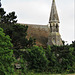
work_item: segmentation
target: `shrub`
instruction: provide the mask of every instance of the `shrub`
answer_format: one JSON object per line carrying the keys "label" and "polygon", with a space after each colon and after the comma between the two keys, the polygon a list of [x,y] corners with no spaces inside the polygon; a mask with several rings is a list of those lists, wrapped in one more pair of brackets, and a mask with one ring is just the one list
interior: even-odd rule
{"label": "shrub", "polygon": [[44,49],[41,47],[35,46],[30,49],[27,49],[29,57],[28,59],[29,65],[29,69],[35,69],[33,70],[40,72],[41,71],[43,71],[41,72],[46,71],[48,65],[48,61],[46,57]]}
{"label": "shrub", "polygon": [[12,43],[9,41],[11,41],[10,37],[8,35],[6,36],[4,32],[3,34],[3,30],[4,29],[0,28],[0,75],[11,75],[9,74],[14,73],[14,71],[13,73],[14,69],[12,65],[12,64],[14,60],[13,55],[12,57],[13,53],[13,50],[9,49],[13,46]]}

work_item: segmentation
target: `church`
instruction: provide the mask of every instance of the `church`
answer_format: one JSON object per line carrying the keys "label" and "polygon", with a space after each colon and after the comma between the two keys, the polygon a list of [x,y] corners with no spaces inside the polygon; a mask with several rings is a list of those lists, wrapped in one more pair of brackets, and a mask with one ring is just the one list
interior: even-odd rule
{"label": "church", "polygon": [[42,25],[30,24],[26,24],[24,25],[28,25],[27,36],[27,38],[31,37],[36,39],[36,45],[41,46],[54,45],[60,46],[63,45],[60,33],[59,32],[59,22],[60,24],[59,18],[56,7],[55,0],[53,0],[52,3],[52,5],[50,15],[49,21],[48,25]]}
{"label": "church", "polygon": [[[49,23],[47,25],[37,25],[37,24],[23,24],[23,25],[27,25],[28,26],[28,30],[27,30],[27,38],[33,37],[32,38],[36,39],[36,44],[37,46],[43,46],[44,47],[48,45],[57,45],[57,46],[60,46],[64,44],[62,42],[61,36],[59,32],[59,23],[61,22],[59,21],[59,16],[58,15],[56,7],[55,0],[52,0],[52,7],[51,7],[51,12],[50,12]],[[0,7],[1,7],[1,2],[0,2]],[[1,0],[0,0],[1,1]],[[22,24],[21,25],[22,25]]]}

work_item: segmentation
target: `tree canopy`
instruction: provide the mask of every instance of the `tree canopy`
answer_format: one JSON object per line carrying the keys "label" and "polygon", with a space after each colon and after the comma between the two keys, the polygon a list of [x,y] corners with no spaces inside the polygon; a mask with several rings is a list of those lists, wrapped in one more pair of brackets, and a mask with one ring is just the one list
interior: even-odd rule
{"label": "tree canopy", "polygon": [[14,46],[12,45],[10,37],[7,35],[6,36],[4,32],[3,34],[3,30],[4,29],[0,28],[0,75],[9,75],[14,72],[12,71],[14,70],[12,64],[14,60],[13,55],[13,50],[9,49]]}
{"label": "tree canopy", "polygon": [[27,37],[26,39],[28,26],[23,25],[19,24],[18,25],[16,18],[17,20],[17,15],[16,17],[15,12],[13,12],[6,14],[6,13],[3,8],[0,8],[0,12],[1,10],[0,15],[0,28],[1,26],[4,30],[4,32],[7,36],[8,34],[12,40],[11,42],[13,43],[13,48],[18,50],[19,49],[23,49],[24,48],[33,46],[35,43],[35,39],[32,39],[31,36],[28,40]]}
{"label": "tree canopy", "polygon": [[16,18],[18,17],[16,15],[15,17],[15,12],[14,11],[7,14],[6,13],[3,8],[0,8],[0,23],[4,23],[11,24],[12,23],[13,24],[17,22]]}

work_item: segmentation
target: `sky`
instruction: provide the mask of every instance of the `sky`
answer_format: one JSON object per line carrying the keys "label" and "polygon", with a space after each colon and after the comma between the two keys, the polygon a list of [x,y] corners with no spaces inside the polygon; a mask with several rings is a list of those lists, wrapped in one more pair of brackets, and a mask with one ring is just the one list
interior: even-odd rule
{"label": "sky", "polygon": [[[36,24],[40,25],[39,24],[43,25],[47,25],[49,21],[50,14],[52,2],[52,0],[1,0],[2,4],[2,6],[5,10],[7,13],[14,11],[15,11],[16,15],[17,15],[18,23],[31,24]],[[74,36],[75,32],[75,24],[74,19],[75,21],[74,17],[75,18],[74,4],[75,4],[74,0],[54,0],[56,1],[56,5],[60,21],[59,28],[62,40],[67,41],[65,42],[70,44],[73,40],[74,41],[75,39],[75,34]]]}

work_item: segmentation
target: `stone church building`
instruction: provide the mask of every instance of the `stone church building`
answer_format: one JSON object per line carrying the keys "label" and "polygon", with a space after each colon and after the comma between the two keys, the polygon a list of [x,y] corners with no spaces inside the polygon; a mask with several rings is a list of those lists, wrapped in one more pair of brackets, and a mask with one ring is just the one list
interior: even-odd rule
{"label": "stone church building", "polygon": [[28,33],[27,38],[32,37],[36,39],[36,45],[40,46],[53,45],[57,45],[58,46],[63,45],[60,33],[59,32],[59,23],[60,23],[57,11],[56,7],[55,0],[53,0],[52,3],[51,12],[50,13],[49,24],[47,25],[43,25],[29,24],[24,24],[29,26],[28,27],[27,35]]}
{"label": "stone church building", "polygon": [[[58,46],[63,45],[60,33],[59,32],[59,23],[60,23],[57,11],[56,7],[55,0],[52,0],[52,5],[50,15],[49,21],[48,25],[43,25],[29,24],[22,24],[24,25],[28,25],[27,36],[27,38],[31,37],[36,39],[36,45],[41,46],[53,45],[57,45]],[[1,6],[1,0],[0,1],[0,8]]]}

